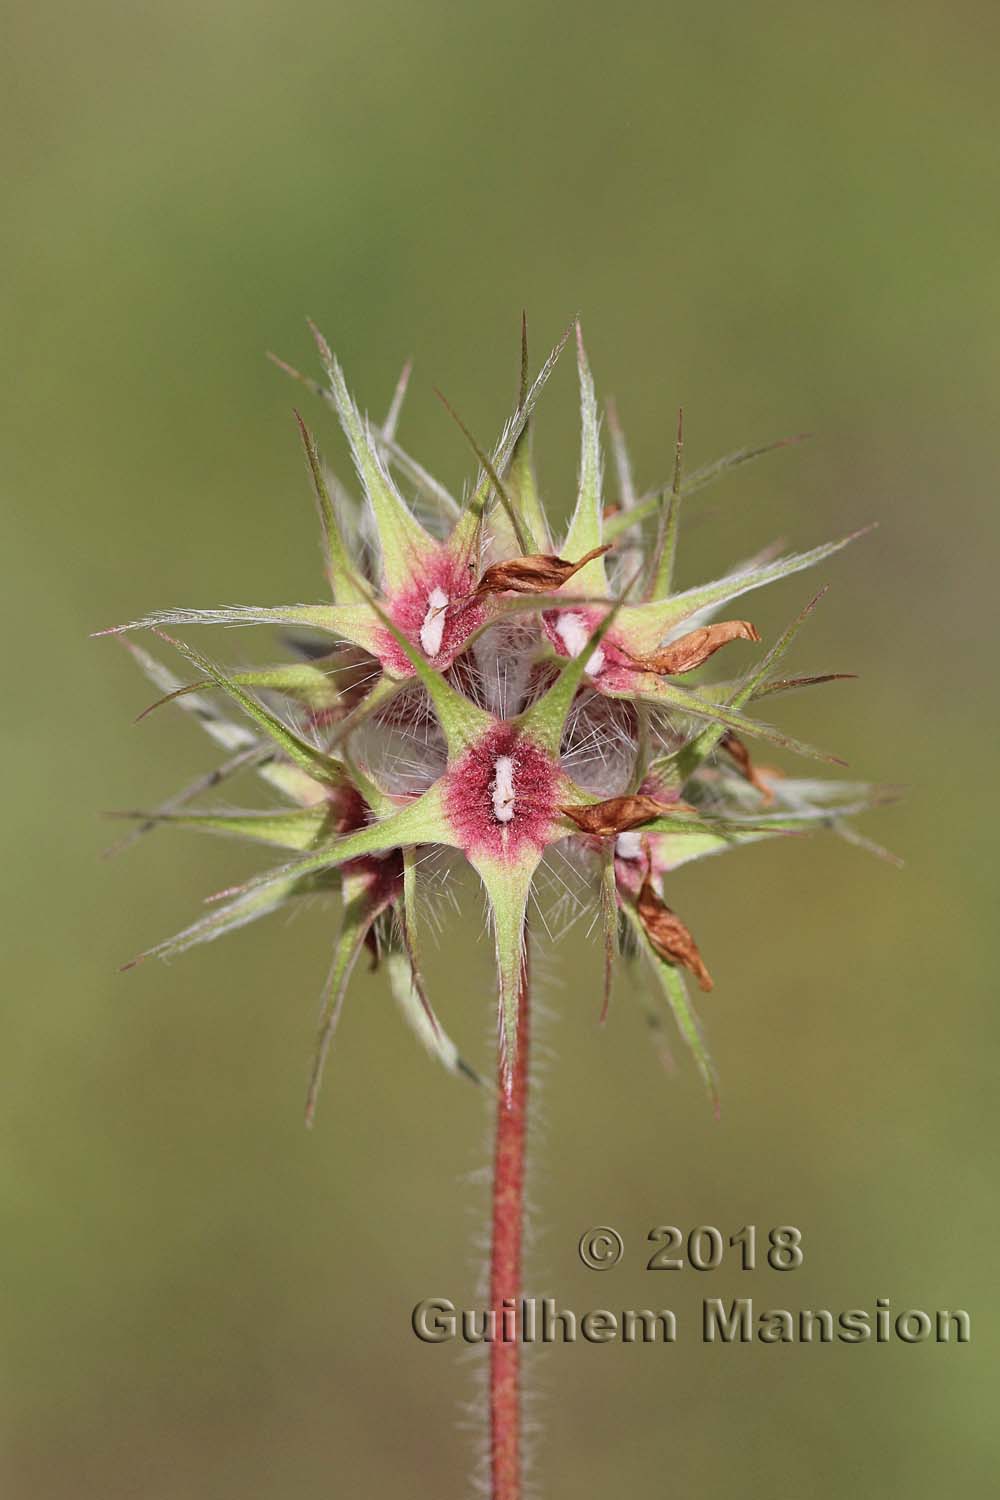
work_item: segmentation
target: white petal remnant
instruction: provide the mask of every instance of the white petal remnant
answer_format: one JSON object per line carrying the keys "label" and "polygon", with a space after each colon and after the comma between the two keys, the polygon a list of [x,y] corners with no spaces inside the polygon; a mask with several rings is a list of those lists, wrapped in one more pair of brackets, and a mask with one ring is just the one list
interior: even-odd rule
{"label": "white petal remnant", "polygon": [[491,787],[493,815],[501,822],[509,822],[513,819],[515,806],[514,777],[514,763],[512,757],[505,755],[498,755],[495,762],[495,775]]}
{"label": "white petal remnant", "polygon": [[[582,615],[572,611],[563,611],[558,617],[555,629],[569,656],[576,657],[584,650],[590,637],[591,631]],[[603,668],[606,659],[603,652],[599,646],[592,653],[587,663],[587,674],[595,678]]]}
{"label": "white petal remnant", "polygon": [[630,830],[619,834],[616,839],[615,848],[616,856],[621,859],[633,861],[641,860],[643,856],[642,835],[638,830]]}
{"label": "white petal remnant", "polygon": [[430,658],[437,656],[441,648],[446,617],[445,612],[450,601],[447,593],[439,587],[435,587],[429,592],[427,610],[420,631],[420,644],[426,655]]}

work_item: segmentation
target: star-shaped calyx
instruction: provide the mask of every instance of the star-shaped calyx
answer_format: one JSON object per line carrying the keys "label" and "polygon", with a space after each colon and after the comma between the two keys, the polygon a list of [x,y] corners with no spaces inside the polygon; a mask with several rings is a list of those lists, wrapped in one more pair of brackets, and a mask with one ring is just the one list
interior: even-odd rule
{"label": "star-shaped calyx", "polygon": [[[444,674],[431,666],[373,598],[369,605],[424,685],[440,725],[446,745],[446,767],[422,794],[404,801],[375,789],[367,771],[353,764],[350,772],[363,788],[373,788],[367,799],[386,810],[384,815],[311,855],[222,894],[245,896],[280,881],[342,866],[361,857],[434,844],[459,850],[481,878],[490,906],[496,945],[501,1033],[508,1082],[516,1059],[518,985],[526,915],[531,883],[548,846],[579,832],[569,810],[596,804],[601,800],[577,785],[560,764],[559,752],[568,714],[584,675],[585,655],[565,660],[555,681],[525,712],[506,720],[484,710],[455,689]],[[665,806],[660,817],[645,821],[651,832],[697,827],[692,811],[672,812]],[[612,609],[593,631],[588,647],[596,651],[617,617]]]}
{"label": "star-shaped calyx", "polygon": [[711,621],[714,612],[742,595],[821,562],[864,534],[863,530],[805,552],[751,562],[718,580],[676,594],[671,590],[681,496],[682,429],[679,423],[672,491],[657,498],[660,515],[655,544],[641,560],[636,582],[640,602],[624,602],[597,650],[587,643],[614,603],[604,553],[627,534],[649,504],[608,514],[603,503],[599,419],[595,389],[578,324],[577,353],[581,403],[581,451],[578,496],[562,551],[566,558],[595,555],[574,579],[574,590],[588,597],[567,607],[547,608],[540,617],[549,644],[556,657],[585,656],[588,687],[609,698],[683,713],[814,758],[837,763],[835,758],[743,713],[732,701],[725,702],[673,681],[703,666],[718,650],[736,641],[759,642],[760,636],[750,620]]}
{"label": "star-shaped calyx", "polygon": [[[481,461],[480,476],[466,505],[461,506],[396,444],[393,430],[408,372],[403,376],[388,421],[377,430],[363,417],[348,389],[342,367],[319,330],[310,323],[327,379],[326,388],[306,380],[333,406],[350,449],[367,508],[364,524],[376,543],[371,578],[359,576],[344,533],[346,495],[331,492],[331,481],[308,427],[296,412],[321,522],[325,565],[333,603],[161,610],[98,635],[166,625],[213,623],[291,627],[331,638],[329,655],[317,654],[316,678],[327,668],[323,724],[341,722],[331,741],[345,738],[417,676],[412,650],[438,671],[447,671],[492,621],[505,612],[510,592],[536,595],[586,567],[587,559],[572,565],[551,554],[547,525],[526,463],[525,437],[534,409],[568,339],[570,330],[558,341],[532,383],[528,383],[524,343],[519,400],[490,456],[481,451],[459,420]],[[440,539],[427,529],[401,495],[386,460],[390,455],[450,519],[450,530]],[[298,688],[290,668],[279,668],[280,680],[255,684],[274,688],[317,708]],[[527,568],[504,575],[500,567],[515,563],[552,566],[527,582]],[[347,673],[339,693],[331,691],[332,677]],[[519,490],[514,505],[499,474]],[[494,496],[499,501],[485,530],[486,513]],[[504,562],[489,562],[489,549]]]}

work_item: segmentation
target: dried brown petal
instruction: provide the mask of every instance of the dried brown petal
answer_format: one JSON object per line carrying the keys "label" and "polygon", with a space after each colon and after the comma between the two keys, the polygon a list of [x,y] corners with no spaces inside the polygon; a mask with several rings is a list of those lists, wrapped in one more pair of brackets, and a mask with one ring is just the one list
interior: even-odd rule
{"label": "dried brown petal", "polygon": [[762,794],[764,805],[768,806],[774,801],[774,793],[771,784],[771,778],[780,777],[782,773],[775,768],[759,768],[754,765],[747,746],[732,730],[727,730],[720,740],[720,748],[727,753],[742,776]]}
{"label": "dried brown petal", "polygon": [[637,911],[647,936],[654,950],[669,963],[682,965],[695,975],[702,991],[712,991],[713,983],[691,933],[685,925],[657,895],[647,873],[637,899]]}
{"label": "dried brown petal", "polygon": [[713,624],[693,630],[651,656],[633,658],[636,665],[645,670],[671,676],[686,673],[700,666],[720,648],[736,639],[758,642],[761,636],[749,621],[728,621]]}
{"label": "dried brown petal", "polygon": [[695,811],[686,804],[679,802],[664,804],[645,794],[615,796],[601,802],[584,806],[567,806],[559,808],[585,833],[600,837],[607,837],[636,828],[666,813]]}
{"label": "dried brown petal", "polygon": [[576,562],[569,562],[557,556],[540,554],[522,556],[492,565],[485,570],[473,592],[478,596],[509,591],[520,593],[544,593],[557,589],[586,565],[609,550],[611,543],[589,551]]}

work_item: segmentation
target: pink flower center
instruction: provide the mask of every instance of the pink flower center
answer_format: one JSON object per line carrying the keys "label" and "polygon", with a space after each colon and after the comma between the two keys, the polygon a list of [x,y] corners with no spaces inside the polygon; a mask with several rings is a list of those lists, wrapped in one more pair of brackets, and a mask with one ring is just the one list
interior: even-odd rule
{"label": "pink flower center", "polygon": [[499,724],[465,752],[444,778],[445,811],[468,856],[485,855],[504,861],[516,861],[524,852],[543,850],[556,811],[562,775],[558,766],[535,742],[521,735],[513,725]]}
{"label": "pink flower center", "polygon": [[[441,551],[422,562],[409,585],[387,602],[387,612],[396,626],[433,665],[440,669],[448,667],[464,647],[469,637],[485,621],[487,609],[485,601],[471,596],[475,578],[460,557]],[[397,642],[387,630],[379,631],[379,655],[385,669],[396,676],[412,676],[412,666]]]}
{"label": "pink flower center", "polygon": [[[588,652],[587,642],[602,618],[603,611],[583,608],[571,610],[549,610],[544,612],[542,618],[547,637],[558,655],[568,657],[576,657]],[[590,650],[586,670],[591,681],[599,687],[618,689],[625,685],[622,672],[632,669],[631,657],[618,643],[616,630],[613,626],[599,646]]]}

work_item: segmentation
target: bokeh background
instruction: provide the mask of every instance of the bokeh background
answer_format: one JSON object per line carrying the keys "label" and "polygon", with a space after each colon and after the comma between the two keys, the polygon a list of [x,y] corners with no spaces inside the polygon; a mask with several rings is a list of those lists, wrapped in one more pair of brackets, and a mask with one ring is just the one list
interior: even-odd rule
{"label": "bokeh background", "polygon": [[[796,840],[692,868],[674,890],[718,981],[704,1010],[723,1081],[723,1123],[714,1124],[691,1066],[665,1079],[626,985],[600,1032],[597,952],[578,935],[545,961],[547,1006],[530,1286],[576,1308],[673,1305],[683,1326],[676,1348],[559,1347],[532,1361],[539,1494],[901,1496],[990,1493],[996,1450],[995,690],[998,256],[996,8],[986,3],[674,4],[234,3],[22,3],[6,8],[0,112],[4,189],[2,501],[6,635],[3,1087],[0,1094],[3,1471],[11,1500],[253,1500],[468,1495],[480,1444],[463,1425],[477,1391],[477,1360],[412,1338],[409,1309],[429,1294],[467,1303],[478,1287],[488,1121],[480,1099],[420,1055],[376,980],[359,979],[344,1017],[316,1132],[301,1129],[303,1082],[334,913],[320,908],[123,977],[117,963],[193,918],[203,895],[260,862],[252,852],[166,832],[108,864],[100,809],[149,804],[206,766],[211,751],[181,714],[131,725],[151,695],[118,647],[87,632],[157,606],[322,597],[311,505],[290,411],[298,395],[262,355],[311,362],[306,313],[325,328],[364,404],[381,411],[406,355],[418,361],[401,439],[456,487],[469,471],[461,440],[431,394],[440,384],[484,436],[499,428],[515,390],[519,312],[528,308],[537,359],[579,309],[601,393],[617,397],[643,484],[668,473],[674,412],[683,401],[691,461],[804,428],[818,437],[738,475],[691,506],[682,581],[714,573],[778,535],[805,546],[878,518],[881,530],[823,569],[832,589],[795,657],[804,670],[859,670],[861,680],[777,704],[783,724],[846,755],[854,773],[910,785],[908,800],[865,825],[907,861],[900,872],[836,841]],[[971,1345],[703,1348],[694,1315],[704,1295],[752,1295],[759,1306],[968,1308]],[[662,1223],[802,1227],[807,1261],[794,1276],[643,1272],[646,1231]],[[489,949],[474,893],[430,967],[441,1012],[467,1051],[488,1066],[492,1024]],[[543,483],[557,510],[571,500],[577,457],[571,363],[551,384],[536,431]],[[627,1260],[601,1277],[576,1261],[580,1231],[599,1222],[621,1229]],[[772,636],[815,587],[812,576],[753,597],[752,619]],[[260,659],[268,642],[195,633],[200,644]],[[333,459],[344,459],[328,415],[307,406]]]}

